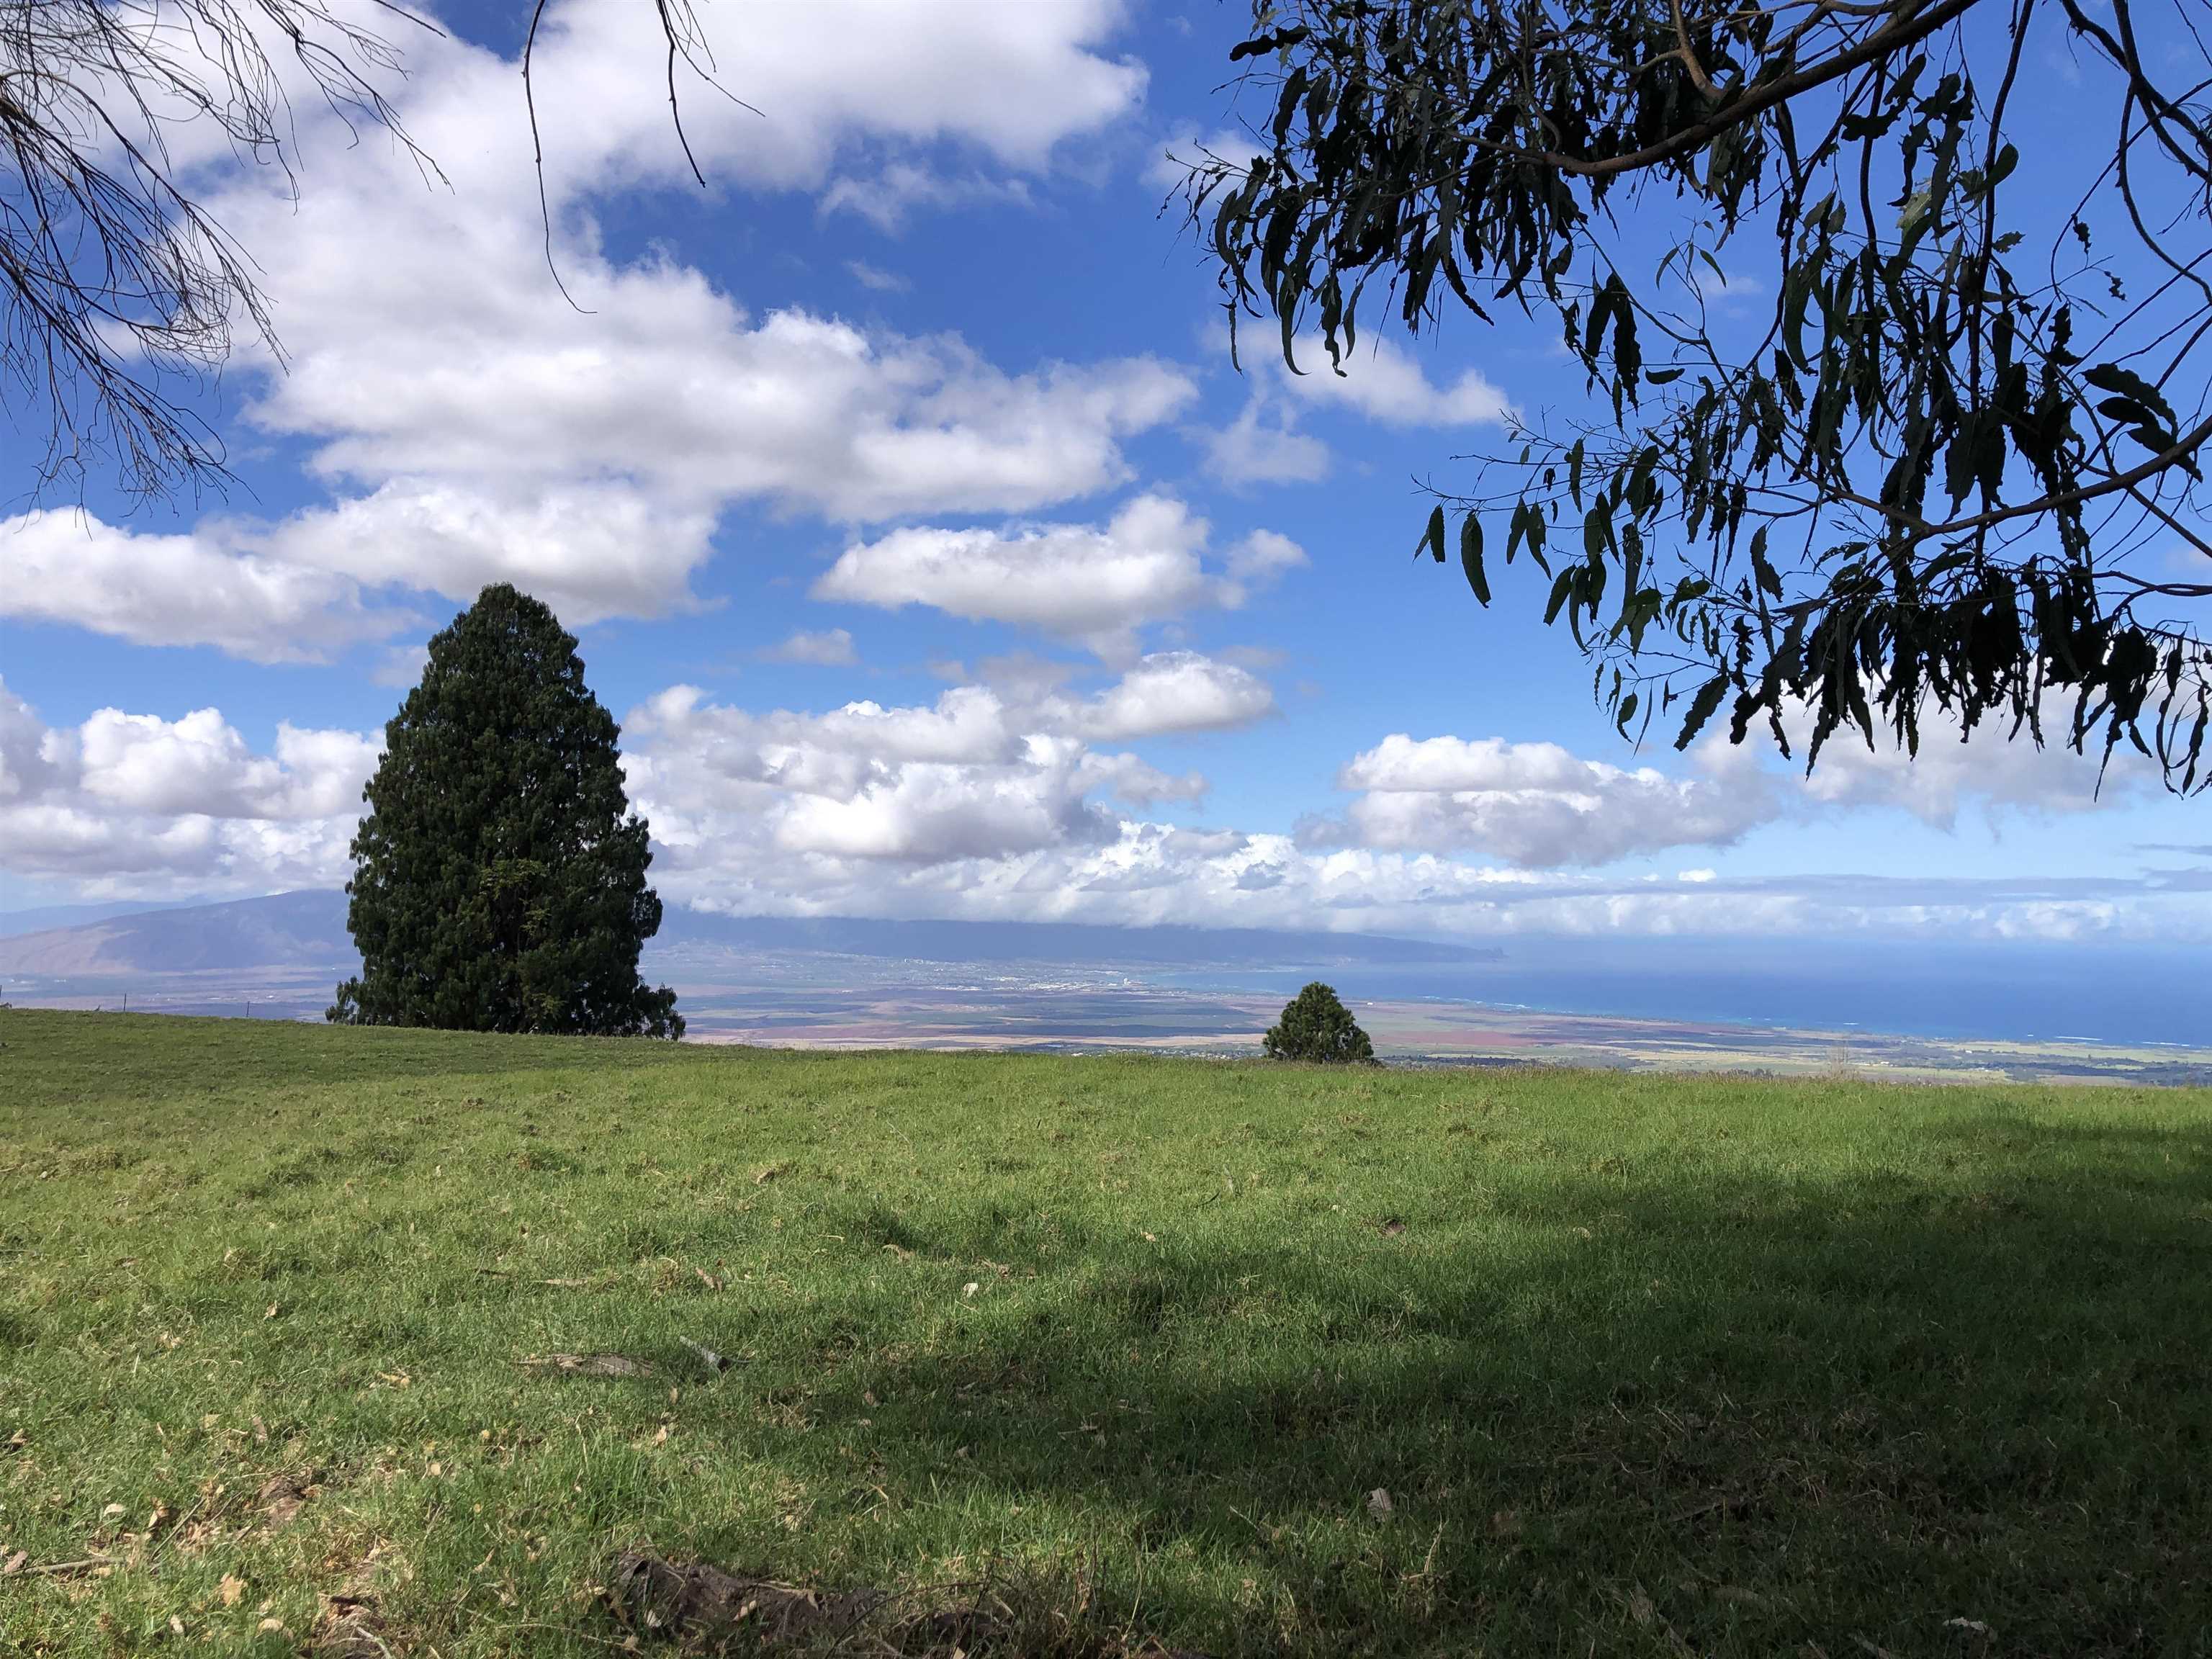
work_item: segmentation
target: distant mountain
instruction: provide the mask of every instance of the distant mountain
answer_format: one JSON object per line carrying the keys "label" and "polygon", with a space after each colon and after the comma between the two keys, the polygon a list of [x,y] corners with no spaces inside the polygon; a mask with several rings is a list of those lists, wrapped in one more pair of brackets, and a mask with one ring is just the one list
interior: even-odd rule
{"label": "distant mountain", "polygon": [[340,892],[304,891],[220,903],[143,911],[0,940],[0,974],[47,978],[94,978],[134,974],[246,970],[272,968],[323,968],[349,970],[356,957],[345,926],[346,897]]}
{"label": "distant mountain", "polygon": [[[671,906],[649,953],[692,959],[708,955],[803,954],[953,963],[1050,963],[1086,966],[1328,968],[1351,964],[1432,964],[1496,960],[1498,951],[1367,935],[1167,927],[1136,927],[1063,924],[721,916]],[[302,891],[227,902],[138,911],[0,939],[0,978],[99,979],[133,975],[289,969],[350,972],[357,960],[345,927],[346,898],[337,891]]]}
{"label": "distant mountain", "polygon": [[71,927],[98,921],[182,907],[178,903],[151,903],[143,901],[111,901],[106,902],[60,905],[0,912],[0,939]]}

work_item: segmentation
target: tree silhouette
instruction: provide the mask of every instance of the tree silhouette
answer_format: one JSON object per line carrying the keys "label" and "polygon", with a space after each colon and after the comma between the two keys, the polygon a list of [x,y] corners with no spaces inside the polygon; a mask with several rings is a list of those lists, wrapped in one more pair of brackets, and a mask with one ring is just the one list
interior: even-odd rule
{"label": "tree silhouette", "polygon": [[658,932],[663,908],[647,883],[648,826],[628,808],[617,747],[619,728],[586,687],[575,642],[544,605],[502,583],[490,587],[431,641],[422,680],[386,728],[386,752],[364,792],[371,808],[351,843],[357,870],[349,885],[349,927],[363,960],[362,975],[340,986],[328,1017],[335,1022],[496,1031],[681,1036],[684,1026],[672,989],[647,988],[636,971],[641,944]]}
{"label": "tree silhouette", "polygon": [[1374,1063],[1372,1042],[1328,984],[1310,982],[1284,1007],[1279,1021],[1263,1036],[1263,1052],[1271,1059],[1328,1064]]}

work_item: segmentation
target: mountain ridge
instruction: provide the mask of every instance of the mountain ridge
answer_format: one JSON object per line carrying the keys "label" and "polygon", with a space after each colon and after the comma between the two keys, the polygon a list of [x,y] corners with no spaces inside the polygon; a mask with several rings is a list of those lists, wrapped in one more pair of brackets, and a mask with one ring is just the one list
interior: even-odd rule
{"label": "mountain ridge", "polygon": [[[1503,952],[1486,948],[1366,934],[1196,927],[1174,924],[1145,927],[1078,923],[732,916],[671,905],[647,957],[696,957],[703,954],[798,954],[965,963],[1036,963],[1208,967],[1309,963],[1316,969],[1352,963],[1444,963],[1498,960]],[[345,896],[341,891],[307,890],[255,898],[137,911],[0,939],[0,976],[105,980],[131,975],[325,969],[341,975],[353,971],[357,957],[345,927]]]}

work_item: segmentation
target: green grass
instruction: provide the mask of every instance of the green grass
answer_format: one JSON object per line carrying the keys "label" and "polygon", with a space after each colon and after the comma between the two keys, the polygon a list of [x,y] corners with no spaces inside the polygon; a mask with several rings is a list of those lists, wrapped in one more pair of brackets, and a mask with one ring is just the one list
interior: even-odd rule
{"label": "green grass", "polygon": [[[624,1634],[598,1595],[612,1552],[636,1544],[794,1581],[901,1588],[991,1578],[1073,1619],[1070,1642],[1149,1638],[1212,1653],[2188,1654],[2212,1644],[2212,1097],[2202,1092],[1873,1085],[1571,1072],[1348,1073],[1139,1059],[777,1053],[19,1012],[0,1013],[0,1652],[289,1651],[308,1644],[332,1592],[374,1595],[393,1653],[598,1655]],[[521,1362],[551,1352],[634,1357],[650,1378],[542,1376]],[[260,1496],[281,1475],[307,1498],[285,1521]],[[709,1381],[685,1338],[739,1362]]]}

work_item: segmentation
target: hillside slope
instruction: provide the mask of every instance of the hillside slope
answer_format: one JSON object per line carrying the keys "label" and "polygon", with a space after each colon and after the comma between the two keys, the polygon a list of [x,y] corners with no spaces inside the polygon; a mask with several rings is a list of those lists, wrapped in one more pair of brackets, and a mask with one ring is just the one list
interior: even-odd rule
{"label": "hillside slope", "polygon": [[[0,1630],[27,1652],[433,1652],[449,1659],[686,1651],[611,1606],[617,1552],[644,1548],[801,1586],[889,1591],[855,1638],[1094,1659],[1138,1652],[1356,1654],[2191,1653],[2212,1626],[2212,1096],[2203,1091],[1884,1086],[1527,1070],[1468,1075],[1035,1056],[831,1055],[0,1011]],[[1018,1641],[921,1620],[981,1607]]]}

